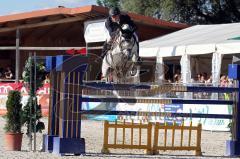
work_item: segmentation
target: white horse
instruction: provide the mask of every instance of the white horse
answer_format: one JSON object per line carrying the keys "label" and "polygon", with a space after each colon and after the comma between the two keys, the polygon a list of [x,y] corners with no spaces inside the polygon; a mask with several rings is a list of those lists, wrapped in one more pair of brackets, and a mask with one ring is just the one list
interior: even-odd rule
{"label": "white horse", "polygon": [[139,77],[140,67],[136,66],[137,58],[138,58],[137,53],[138,49],[137,40],[136,34],[132,33],[131,30],[130,26],[126,24],[124,24],[122,28],[117,31],[112,41],[111,49],[109,50],[103,59],[102,68],[102,73],[103,79],[119,83],[126,83],[139,82]]}

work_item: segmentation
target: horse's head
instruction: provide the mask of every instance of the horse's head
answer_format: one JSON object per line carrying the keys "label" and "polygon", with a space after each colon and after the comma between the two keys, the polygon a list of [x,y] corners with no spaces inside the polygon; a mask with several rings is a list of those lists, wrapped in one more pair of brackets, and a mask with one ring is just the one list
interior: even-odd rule
{"label": "horse's head", "polygon": [[133,36],[134,31],[131,26],[127,25],[129,24],[124,24],[123,26],[122,24],[121,33],[122,39],[129,42],[130,41],[131,41],[134,35]]}
{"label": "horse's head", "polygon": [[132,55],[132,52],[136,52],[137,48],[136,38],[133,37],[135,37],[133,28],[127,24],[123,24],[114,34],[112,41],[112,53],[115,54],[119,54],[119,53],[123,55],[130,56]]}

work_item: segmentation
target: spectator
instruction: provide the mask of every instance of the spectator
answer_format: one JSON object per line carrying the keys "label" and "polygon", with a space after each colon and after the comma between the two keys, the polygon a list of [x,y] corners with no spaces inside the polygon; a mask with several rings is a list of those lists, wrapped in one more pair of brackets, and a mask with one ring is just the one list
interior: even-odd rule
{"label": "spectator", "polygon": [[176,69],[175,73],[173,77],[173,82],[176,83],[180,83],[181,79],[181,73],[180,69]]}
{"label": "spectator", "polygon": [[205,82],[206,80],[207,82],[207,73],[205,71],[202,76],[203,76]]}
{"label": "spectator", "polygon": [[202,75],[203,74],[199,73],[198,72],[196,81],[199,82],[201,81],[201,77]]}
{"label": "spectator", "polygon": [[175,74],[174,77],[174,82],[176,83],[180,83],[181,81],[181,75],[179,74]]}
{"label": "spectator", "polygon": [[198,82],[202,83],[205,83],[205,77],[203,75],[200,77],[200,81]]}
{"label": "spectator", "polygon": [[211,84],[212,82],[212,74],[206,82],[207,84]]}
{"label": "spectator", "polygon": [[5,74],[5,78],[8,79],[12,79],[13,78],[13,74],[10,68],[11,67],[7,67],[7,68],[4,74]]}
{"label": "spectator", "polygon": [[45,77],[44,84],[50,83],[50,80],[49,75],[48,73]]}
{"label": "spectator", "polygon": [[220,86],[223,87],[227,87],[228,85],[227,77],[224,75],[223,74],[220,78]]}

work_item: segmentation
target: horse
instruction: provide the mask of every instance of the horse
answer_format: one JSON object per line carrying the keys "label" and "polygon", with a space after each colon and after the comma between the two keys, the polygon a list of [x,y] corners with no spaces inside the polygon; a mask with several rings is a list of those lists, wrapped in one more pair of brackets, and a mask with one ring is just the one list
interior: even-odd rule
{"label": "horse", "polygon": [[136,65],[137,60],[138,56],[137,55],[138,47],[136,34],[134,34],[131,30],[130,26],[128,24],[124,24],[121,29],[119,29],[115,32],[115,36],[111,39],[111,48],[107,53],[103,59],[102,66],[102,75],[103,79],[109,82],[124,83],[140,82],[139,81],[139,77],[140,67]]}

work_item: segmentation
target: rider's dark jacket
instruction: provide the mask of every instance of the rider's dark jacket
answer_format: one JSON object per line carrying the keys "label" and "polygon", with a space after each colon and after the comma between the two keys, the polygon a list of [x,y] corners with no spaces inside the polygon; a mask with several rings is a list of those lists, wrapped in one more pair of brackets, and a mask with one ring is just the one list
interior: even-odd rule
{"label": "rider's dark jacket", "polygon": [[105,24],[106,27],[109,32],[109,33],[112,38],[113,34],[114,36],[115,30],[116,32],[119,27],[120,29],[123,24],[128,24],[131,28],[132,26],[133,31],[136,31],[137,30],[137,26],[135,24],[127,14],[120,14],[119,21],[119,23],[115,22],[113,22],[110,16],[106,19]]}

